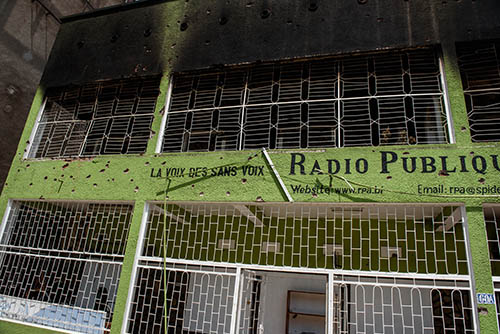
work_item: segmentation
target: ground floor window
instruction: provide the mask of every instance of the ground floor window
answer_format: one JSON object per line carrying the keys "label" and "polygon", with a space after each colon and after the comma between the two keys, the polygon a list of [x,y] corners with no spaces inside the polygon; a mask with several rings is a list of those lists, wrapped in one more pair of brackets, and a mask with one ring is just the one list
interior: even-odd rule
{"label": "ground floor window", "polygon": [[13,201],[9,206],[7,220],[3,227],[0,246],[0,319],[16,321],[67,330],[82,333],[108,333],[110,328],[118,285],[133,207],[129,204],[114,204],[86,202]]}
{"label": "ground floor window", "polygon": [[148,203],[145,222],[142,227],[128,304],[126,333],[207,334],[318,333],[473,333],[476,326],[468,266],[465,222],[461,207],[434,205],[362,205],[247,203]]}
{"label": "ground floor window", "polygon": [[483,207],[483,211],[489,250],[490,260],[494,284],[495,298],[498,322],[500,327],[500,205],[488,205]]}

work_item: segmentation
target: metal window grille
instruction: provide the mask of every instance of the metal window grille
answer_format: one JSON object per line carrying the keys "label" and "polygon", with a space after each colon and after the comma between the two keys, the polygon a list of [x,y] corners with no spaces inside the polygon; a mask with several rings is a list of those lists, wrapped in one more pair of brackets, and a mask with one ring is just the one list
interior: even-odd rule
{"label": "metal window grille", "polygon": [[494,291],[496,307],[497,321],[498,326],[500,331],[500,281],[496,280],[496,277],[493,277],[494,283]]}
{"label": "metal window grille", "polygon": [[498,323],[500,327],[500,205],[490,205],[483,207],[483,211],[489,252],[494,285],[494,290]]}
{"label": "metal window grille", "polygon": [[483,208],[483,210],[489,251],[491,267],[493,276],[500,276],[500,206],[487,206]]}
{"label": "metal window grille", "polygon": [[[140,264],[137,280],[137,286],[131,306],[130,319],[128,333],[171,333],[196,332],[210,334],[220,334],[231,333],[230,326],[234,296],[236,270],[212,267],[192,267],[168,265],[165,271],[162,263],[144,263]],[[165,331],[165,314],[168,320],[167,326]]]}
{"label": "metal window grille", "polygon": [[236,67],[219,70],[175,74],[161,151],[168,152],[235,150],[267,148],[305,148],[444,143],[448,142],[447,123],[438,57],[434,48],[409,51],[395,51],[391,53],[270,63]]}
{"label": "metal window grille", "polygon": [[13,201],[1,238],[0,251],[0,318],[83,333],[108,333],[112,319],[115,300],[132,213],[132,205],[82,202]]}
{"label": "metal window grille", "polygon": [[498,130],[500,127],[500,41],[461,43],[457,45],[458,62],[460,69],[466,102],[467,111],[472,141],[476,142],[493,141],[500,141],[500,133]]}
{"label": "metal window grille", "polygon": [[[468,274],[468,267],[463,219],[460,213],[460,207],[450,206],[364,206],[360,207],[307,204],[257,204],[235,203],[228,204],[200,203],[168,203],[166,211],[160,207],[150,212],[143,256],[163,258],[163,232],[166,231],[166,257],[176,259],[294,267],[372,271],[447,274]],[[220,247],[219,240],[234,240],[234,247],[227,249]],[[274,252],[266,252],[265,243],[280,245]],[[163,223],[167,214],[167,226]]]}
{"label": "metal window grille", "polygon": [[467,283],[458,281],[441,281],[383,278],[336,275],[334,279],[334,314],[333,321],[334,333],[443,333],[474,333],[474,315],[470,288]]}
{"label": "metal window grille", "polygon": [[241,333],[256,334],[276,332],[276,322],[284,323],[281,312],[274,303],[286,281],[303,282],[318,280],[314,292],[326,294],[325,333],[446,333],[450,332],[473,333],[475,320],[471,296],[464,222],[461,207],[434,205],[411,206],[403,205],[368,205],[294,204],[198,203],[176,202],[165,204],[149,203],[147,217],[143,223],[141,238],[127,315],[127,333]]}
{"label": "metal window grille", "polygon": [[51,89],[47,91],[45,105],[36,128],[28,158],[51,158],[89,156],[104,154],[144,153],[151,134],[151,126],[154,115],[156,102],[159,91],[160,77],[151,77],[149,78],[138,78],[97,82],[75,87],[71,86]]}

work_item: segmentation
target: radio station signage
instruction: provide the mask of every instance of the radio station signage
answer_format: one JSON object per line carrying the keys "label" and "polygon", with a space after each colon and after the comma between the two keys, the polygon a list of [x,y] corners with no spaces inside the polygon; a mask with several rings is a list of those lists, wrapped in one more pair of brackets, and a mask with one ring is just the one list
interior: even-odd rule
{"label": "radio station signage", "polygon": [[290,153],[290,166],[289,175],[302,175],[341,174],[341,175],[375,173],[388,174],[396,170],[401,170],[408,174],[419,173],[440,173],[448,175],[454,173],[471,173],[485,174],[489,172],[500,172],[500,160],[498,155],[490,155],[486,156],[480,155],[460,155],[455,157],[451,157],[443,155],[437,156],[409,156],[404,153],[398,153],[391,151],[381,151],[379,157],[379,162],[374,165],[370,164],[368,160],[362,157],[358,158],[354,158],[336,159],[327,157],[321,160],[312,159],[301,153]]}
{"label": "radio station signage", "polygon": [[204,166],[194,167],[187,167],[179,168],[175,167],[151,168],[150,177],[155,178],[188,178],[211,177],[225,177],[246,176],[264,176],[265,165],[260,165],[256,166],[252,165],[247,165],[243,166],[228,166],[208,167]]}

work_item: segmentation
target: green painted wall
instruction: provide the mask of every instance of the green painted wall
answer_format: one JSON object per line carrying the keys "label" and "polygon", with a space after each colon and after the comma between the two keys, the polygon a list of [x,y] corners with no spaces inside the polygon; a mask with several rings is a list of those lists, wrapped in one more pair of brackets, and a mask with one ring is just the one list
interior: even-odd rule
{"label": "green painted wall", "polygon": [[[327,149],[323,150],[275,150],[270,152],[271,158],[294,200],[302,202],[413,203],[454,203],[466,206],[476,292],[493,292],[493,287],[482,210],[482,203],[500,203],[500,149],[500,143],[471,143],[461,83],[453,46],[443,45],[446,75],[456,144]],[[171,49],[177,40],[179,32],[170,31],[161,42],[164,74],[153,124],[154,135],[144,155],[101,156],[89,159],[61,160],[22,160],[44,95],[43,85],[38,89],[14,160],[0,199],[0,216],[4,213],[8,199],[99,200],[125,200],[134,202],[135,206],[113,319],[112,334],[120,333],[145,201],[163,200],[166,192],[171,201],[193,201],[284,202],[286,198],[261,151],[154,154],[164,111],[169,74],[172,69]],[[178,3],[166,3],[158,15],[168,25],[174,26],[183,11]],[[488,315],[480,315],[480,328],[482,333],[497,333],[495,306],[487,306]],[[46,333],[52,332],[0,321],[0,333]],[[167,177],[167,171],[171,168],[184,169],[182,173]],[[415,172],[409,173],[403,169],[406,160],[408,170],[415,161]],[[340,170],[332,176],[327,172],[336,170],[336,160],[339,164]],[[443,171],[442,161],[447,163],[447,170]],[[291,173],[293,156],[295,173]],[[384,156],[388,162],[384,167]]]}

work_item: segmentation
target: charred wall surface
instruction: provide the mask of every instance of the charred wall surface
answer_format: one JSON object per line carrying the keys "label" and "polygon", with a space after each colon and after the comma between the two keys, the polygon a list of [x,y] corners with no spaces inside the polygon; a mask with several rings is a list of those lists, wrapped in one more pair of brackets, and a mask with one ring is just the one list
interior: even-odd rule
{"label": "charred wall surface", "polygon": [[220,65],[319,55],[327,55],[399,47],[414,47],[424,45],[493,38],[500,38],[500,4],[494,0],[459,0],[445,1],[423,0],[383,0],[331,1],[322,0],[286,1],[254,0],[236,1],[232,0],[180,1],[149,2],[126,6],[114,12],[108,10],[67,18],[63,24],[41,83],[47,87],[86,82],[94,80],[158,73],[164,70],[182,71]]}
{"label": "charred wall surface", "polygon": [[27,116],[48,57],[60,26],[59,17],[88,10],[118,3],[122,0],[62,1],[54,1],[10,0],[0,2],[0,62],[2,70],[0,74],[0,124],[2,124],[2,131],[0,135],[0,145],[2,152],[0,159],[0,190],[2,189],[20,138]]}

